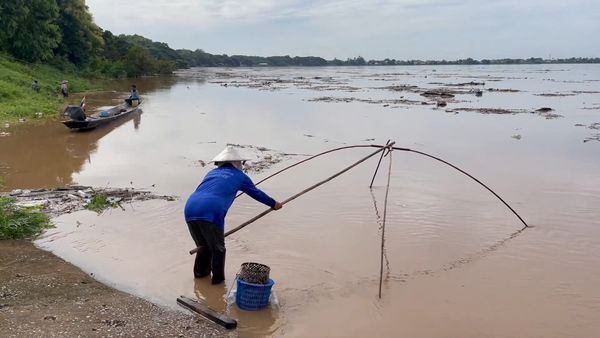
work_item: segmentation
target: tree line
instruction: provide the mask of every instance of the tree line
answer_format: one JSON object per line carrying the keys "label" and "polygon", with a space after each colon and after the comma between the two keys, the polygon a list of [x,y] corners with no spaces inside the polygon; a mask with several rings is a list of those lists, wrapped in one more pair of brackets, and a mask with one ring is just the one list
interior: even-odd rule
{"label": "tree line", "polygon": [[24,62],[43,62],[64,70],[94,73],[113,77],[124,76],[135,76],[160,73],[170,73],[175,69],[176,63],[152,56],[148,50],[131,42],[126,36],[115,36],[109,31],[103,30],[94,23],[93,18],[84,0],[11,0],[0,2],[0,51]]}
{"label": "tree line", "polygon": [[343,60],[335,59],[329,60],[319,57],[309,56],[305,57],[275,56],[266,57],[241,55],[211,54],[202,50],[172,49],[166,43],[156,42],[139,35],[116,35],[97,26],[84,0],[12,0],[0,2],[0,50],[20,60],[30,62],[43,62],[62,69],[112,77],[128,76],[132,77],[151,74],[170,73],[176,68],[225,66],[230,67],[273,66],[352,66],[375,65],[424,65],[531,64],[562,63],[600,63],[600,58],[543,59],[539,58],[517,59],[475,60],[471,58],[449,61],[396,60],[387,58],[382,60],[366,60],[360,56]]}
{"label": "tree line", "polygon": [[114,77],[125,76],[136,76],[160,73],[170,73],[177,68],[223,66],[235,67],[246,66],[315,66],[338,65],[365,65],[366,61],[361,57],[344,60],[327,60],[323,58],[310,56],[306,57],[274,56],[268,57],[237,55],[222,55],[206,53],[202,50],[172,49],[166,43],[156,42],[139,35],[116,35],[97,26],[84,0],[12,0],[0,3],[0,50],[19,60],[29,62],[43,62],[62,69],[76,70]]}

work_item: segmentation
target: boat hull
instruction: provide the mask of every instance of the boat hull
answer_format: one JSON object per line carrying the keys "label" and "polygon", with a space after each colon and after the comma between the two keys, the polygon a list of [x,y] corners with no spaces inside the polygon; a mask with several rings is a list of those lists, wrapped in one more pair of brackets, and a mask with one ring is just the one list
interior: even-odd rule
{"label": "boat hull", "polygon": [[135,113],[140,110],[140,106],[133,107],[126,105],[120,105],[109,109],[109,117],[100,117],[99,114],[95,114],[87,118],[83,121],[72,120],[64,121],[63,122],[64,125],[73,130],[90,130],[110,123],[115,121],[120,120]]}

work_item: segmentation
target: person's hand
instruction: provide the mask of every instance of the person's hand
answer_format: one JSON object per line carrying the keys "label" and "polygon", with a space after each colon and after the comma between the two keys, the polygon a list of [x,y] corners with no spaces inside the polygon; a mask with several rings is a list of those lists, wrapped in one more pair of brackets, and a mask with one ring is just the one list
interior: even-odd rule
{"label": "person's hand", "polygon": [[283,204],[279,202],[276,202],[276,203],[272,209],[274,210],[278,210],[282,208],[283,206]]}

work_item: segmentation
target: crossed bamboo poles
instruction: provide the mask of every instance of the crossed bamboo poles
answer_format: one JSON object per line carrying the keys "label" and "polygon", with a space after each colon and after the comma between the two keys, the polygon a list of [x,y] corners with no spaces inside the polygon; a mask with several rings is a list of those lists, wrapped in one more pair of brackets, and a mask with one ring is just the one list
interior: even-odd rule
{"label": "crossed bamboo poles", "polygon": [[[385,156],[389,156],[389,162],[383,214],[382,223],[381,246],[380,273],[379,284],[379,298],[381,298],[385,235],[385,229],[387,210],[387,204],[391,178],[392,162],[392,154],[394,150],[401,151],[411,152],[425,156],[445,164],[453,168],[462,173],[481,185],[501,201],[524,225],[524,229],[530,227],[517,212],[503,199],[495,192],[485,184],[470,174],[456,166],[438,157],[419,151],[407,148],[395,147],[395,142],[388,140],[385,145],[377,145],[373,144],[363,145],[352,145],[331,149],[309,157],[282,169],[270,175],[256,183],[257,185],[287,170],[321,156],[337,151],[355,148],[378,148],[373,152],[340,171],[292,196],[281,202],[284,205],[330,181],[362,163],[375,155],[380,154],[380,158],[370,184],[372,186],[382,161]],[[247,221],[228,231],[223,235],[226,237],[238,231],[273,211],[275,209],[267,209]],[[190,255],[194,254],[203,249],[203,247],[198,247],[189,251]],[[236,198],[243,194],[239,193]]]}

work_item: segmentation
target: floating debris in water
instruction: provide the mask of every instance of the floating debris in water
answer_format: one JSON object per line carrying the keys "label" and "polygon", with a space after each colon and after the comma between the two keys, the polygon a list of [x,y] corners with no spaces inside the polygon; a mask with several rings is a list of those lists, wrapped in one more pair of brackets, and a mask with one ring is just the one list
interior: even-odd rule
{"label": "floating debris in water", "polygon": [[244,164],[244,171],[258,173],[263,171],[278,163],[279,163],[293,156],[306,156],[301,154],[294,154],[281,152],[265,147],[252,145],[232,144],[226,144],[234,147],[247,149],[246,155],[255,157],[256,158],[248,161]]}
{"label": "floating debris in water", "polygon": [[531,111],[523,109],[515,109],[493,108],[456,108],[446,111],[451,113],[466,112],[474,112],[482,114],[497,114],[504,115],[509,114],[513,115],[520,114],[533,113],[546,118],[547,119],[552,119],[562,117],[564,117],[560,114],[552,113],[553,109],[544,107],[539,109],[535,111]]}
{"label": "floating debris in water", "polygon": [[553,111],[553,109],[548,107],[543,107],[536,110],[538,112],[548,112]]}
{"label": "floating debris in water", "polygon": [[[594,122],[589,125],[581,124],[582,123],[575,124],[575,126],[582,127],[587,127],[588,129],[595,130],[600,130],[600,122]],[[594,133],[589,136],[590,137],[585,138],[583,142],[586,143],[590,141],[599,141],[600,143],[600,133]]]}
{"label": "floating debris in water", "polygon": [[600,94],[600,91],[572,91],[572,93],[577,94]]}
{"label": "floating debris in water", "polygon": [[8,193],[0,193],[0,196],[9,196],[17,199],[17,205],[25,207],[30,207],[35,206],[40,207],[52,217],[81,210],[83,210],[95,196],[103,196],[110,203],[117,203],[140,201],[144,201],[154,199],[160,199],[170,201],[176,200],[174,196],[163,196],[152,194],[151,192],[125,188],[97,188],[86,186],[68,186],[64,188],[28,190],[16,189]]}
{"label": "floating debris in water", "polygon": [[521,140],[522,137],[521,134],[514,134],[516,135],[512,135],[511,137],[517,140]]}
{"label": "floating debris in water", "polygon": [[433,90],[429,91],[426,91],[420,94],[421,96],[428,97],[433,97],[448,98],[452,98],[456,95],[446,91]]}
{"label": "floating debris in water", "polygon": [[419,88],[418,86],[412,85],[391,85],[393,86],[382,87],[376,88],[379,89],[385,89],[393,91],[401,91],[416,92]]}
{"label": "floating debris in water", "polygon": [[553,109],[552,108],[544,107],[539,109],[538,109],[533,113],[537,113],[540,116],[542,116],[546,118],[547,119],[553,119],[561,117],[563,117],[562,115],[554,113],[552,113]]}
{"label": "floating debris in water", "polygon": [[471,81],[472,82],[460,83],[456,83],[442,84],[445,86],[454,86],[458,87],[471,86],[485,86],[485,82],[481,82]]}
{"label": "floating debris in water", "polygon": [[595,133],[597,134],[592,134],[591,136],[586,138],[583,142],[585,143],[591,141],[599,141],[600,143],[600,133]]}
{"label": "floating debris in water", "polygon": [[342,102],[346,103],[355,102],[360,102],[372,104],[393,105],[398,105],[402,104],[409,105],[420,105],[421,101],[410,100],[401,98],[402,99],[363,99],[351,97],[319,97],[315,98],[306,100],[309,102],[335,102],[333,103]]}
{"label": "floating debris in water", "polygon": [[527,113],[529,112],[527,110],[519,109],[513,109],[493,108],[455,108],[448,112],[474,112],[482,114],[513,114],[511,115]]}
{"label": "floating debris in water", "polygon": [[520,92],[520,90],[507,88],[488,88],[487,91],[492,92],[498,92],[511,93]]}
{"label": "floating debris in water", "polygon": [[570,96],[574,96],[577,94],[571,93],[540,93],[538,94],[534,94],[535,96],[550,97],[561,97]]}

